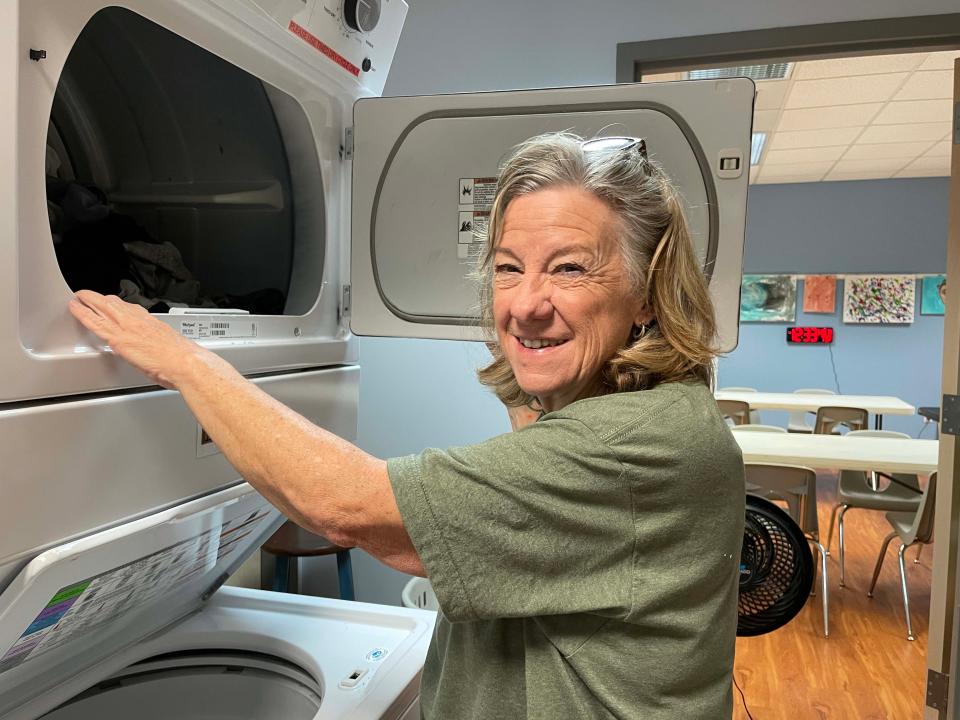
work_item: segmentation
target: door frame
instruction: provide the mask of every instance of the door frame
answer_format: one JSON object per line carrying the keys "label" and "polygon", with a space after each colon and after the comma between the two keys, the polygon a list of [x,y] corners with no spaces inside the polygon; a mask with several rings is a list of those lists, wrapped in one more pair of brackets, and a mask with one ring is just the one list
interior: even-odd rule
{"label": "door frame", "polygon": [[[618,83],[642,82],[644,75],[708,67],[723,67],[828,58],[960,49],[960,13],[946,14],[811,25],[633,42],[618,43],[616,55],[616,79]],[[936,503],[935,536],[940,540],[934,544],[927,658],[928,684],[946,681],[948,690],[946,703],[938,702],[929,692],[923,710],[925,720],[960,719],[960,606],[960,489],[953,486],[960,478],[960,437],[944,430],[940,433]],[[960,395],[960,58],[954,66],[954,123],[948,212],[949,216],[947,259],[947,299],[945,308],[941,392],[946,395]]]}

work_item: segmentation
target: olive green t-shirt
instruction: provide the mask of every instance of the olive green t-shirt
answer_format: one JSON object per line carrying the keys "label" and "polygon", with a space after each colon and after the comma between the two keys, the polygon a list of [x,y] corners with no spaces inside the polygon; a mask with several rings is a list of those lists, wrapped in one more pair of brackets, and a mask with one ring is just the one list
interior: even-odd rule
{"label": "olive green t-shirt", "polygon": [[577,401],[523,429],[476,445],[392,459],[387,466],[402,518],[439,600],[441,611],[423,672],[421,690],[422,715],[429,720],[599,718],[686,720],[729,718],[732,712],[731,680],[735,643],[739,558],[744,518],[744,480],[741,454],[708,389],[700,383],[670,383],[645,391],[614,394]]}

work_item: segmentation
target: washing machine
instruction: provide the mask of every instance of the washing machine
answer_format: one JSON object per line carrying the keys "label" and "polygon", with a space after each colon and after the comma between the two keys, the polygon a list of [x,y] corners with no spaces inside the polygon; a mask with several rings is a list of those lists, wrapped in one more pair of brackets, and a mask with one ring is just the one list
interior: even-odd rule
{"label": "washing machine", "polygon": [[422,612],[226,588],[221,585],[284,519],[242,481],[176,393],[155,387],[79,326],[66,309],[73,290],[88,288],[119,294],[232,363],[266,392],[329,431],[355,442],[360,375],[357,335],[481,340],[473,276],[501,160],[515,144],[542,132],[640,136],[680,190],[717,312],[721,350],[736,346],[754,86],[746,79],[488,92],[422,97],[381,97],[408,9],[401,0],[1,0],[0,5],[0,87],[12,89],[0,125],[0,490],[0,718],[163,717],[399,718],[416,711],[417,680],[432,628],[432,616]]}
{"label": "washing machine", "polygon": [[419,676],[434,624],[432,612],[220,586],[282,521],[278,513],[245,483],[171,509],[47,550],[33,559],[1,596],[0,644],[7,649],[0,658],[0,717],[63,720],[105,718],[210,719],[410,718],[418,716]]}

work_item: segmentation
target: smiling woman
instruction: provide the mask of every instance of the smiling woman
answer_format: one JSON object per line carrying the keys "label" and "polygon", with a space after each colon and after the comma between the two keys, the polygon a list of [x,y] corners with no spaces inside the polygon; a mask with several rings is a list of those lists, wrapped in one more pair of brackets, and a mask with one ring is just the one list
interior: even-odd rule
{"label": "smiling woman", "polygon": [[260,391],[217,356],[178,335],[138,306],[83,290],[70,307],[77,318],[155,381],[180,391],[199,421],[242,476],[298,523],[342,546],[359,546],[392,567],[429,577],[442,609],[421,679],[421,716],[431,719],[544,718],[623,718],[704,720],[730,716],[740,550],[744,519],[744,480],[741,454],[708,389],[714,334],[713,311],[678,198],[663,172],[646,158],[642,140],[589,142],[563,134],[538,137],[519,147],[500,172],[482,275],[494,362],[479,374],[508,406],[515,431],[466,447],[429,451],[384,462],[315,426]]}
{"label": "smiling woman", "polygon": [[[480,269],[484,316],[488,327],[496,332],[499,348],[493,347],[494,361],[478,375],[509,406],[528,405],[548,410],[557,406],[551,390],[562,389],[559,406],[581,397],[653,387],[656,383],[695,379],[709,384],[716,327],[707,284],[692,244],[680,199],[665,173],[647,158],[643,140],[616,137],[619,143],[588,141],[559,132],[534,138],[518,147],[503,168],[490,220],[487,247]],[[541,349],[541,345],[562,347],[567,354]]]}

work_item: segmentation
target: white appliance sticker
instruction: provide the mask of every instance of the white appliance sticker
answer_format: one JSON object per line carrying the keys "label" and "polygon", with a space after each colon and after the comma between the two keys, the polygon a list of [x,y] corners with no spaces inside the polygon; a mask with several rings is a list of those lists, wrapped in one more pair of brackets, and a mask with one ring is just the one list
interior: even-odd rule
{"label": "white appliance sticker", "polygon": [[489,225],[490,212],[495,194],[497,177],[483,177],[479,178],[460,178],[458,184],[458,258],[475,263],[482,254]]}
{"label": "white appliance sticker", "polygon": [[55,593],[14,644],[0,659],[0,674],[27,661],[136,610],[173,588],[212,568],[222,559],[236,550],[240,541],[256,530],[270,514],[269,509],[261,509],[229,520],[225,523],[172,546],[101,574],[64,587]]}
{"label": "white appliance sticker", "polygon": [[192,320],[181,320],[181,334],[185,337],[192,339],[222,339],[245,338],[256,338],[258,334],[258,324],[249,320]]}

